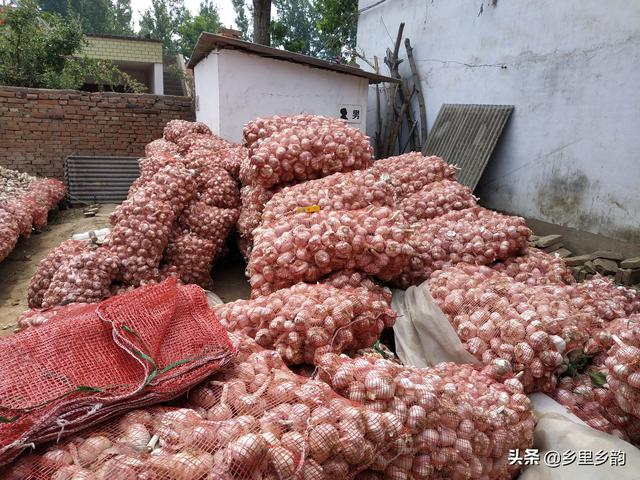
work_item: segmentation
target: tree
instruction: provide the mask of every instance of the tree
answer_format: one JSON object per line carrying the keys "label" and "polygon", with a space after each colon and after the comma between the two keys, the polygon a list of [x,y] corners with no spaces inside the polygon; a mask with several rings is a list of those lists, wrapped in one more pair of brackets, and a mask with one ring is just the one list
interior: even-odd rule
{"label": "tree", "polygon": [[253,0],[253,42],[256,43],[269,46],[270,42],[271,0]]}
{"label": "tree", "polygon": [[66,18],[73,16],[79,18],[83,33],[126,35],[133,35],[131,0],[38,0],[39,6],[46,12],[57,13]]}
{"label": "tree", "polygon": [[0,84],[38,88],[69,88],[76,89],[82,86],[88,77],[99,85],[124,85],[129,91],[141,91],[142,86],[116,68],[109,62],[90,59],[81,56],[84,40],[80,23],[73,15],[66,19],[56,13],[45,13],[40,10],[35,0],[21,0],[18,7],[3,9],[0,13]]}
{"label": "tree", "polygon": [[272,43],[274,46],[281,47],[287,50],[302,53],[308,55],[316,55],[318,48],[318,33],[316,27],[317,17],[317,13],[311,1],[309,0],[272,0],[277,12],[276,20],[271,23],[271,31]]}
{"label": "tree", "polygon": [[314,5],[317,11],[318,17],[317,25],[321,45],[320,56],[329,59],[344,59],[349,53],[355,49],[356,41],[358,6],[357,0],[315,0]]}
{"label": "tree", "polygon": [[184,0],[152,0],[152,5],[141,14],[140,27],[139,35],[161,40],[164,48],[165,53],[172,54],[178,53],[178,45],[176,41],[178,38],[178,29],[185,21],[189,17],[189,13],[184,4]]}
{"label": "tree", "polygon": [[[247,6],[245,0],[231,0],[234,10],[236,14],[235,21],[237,27],[243,34],[244,40],[250,40],[251,38],[249,31],[249,21],[247,13]],[[252,15],[251,11],[249,14]]]}
{"label": "tree", "polygon": [[189,14],[178,28],[177,32],[179,36],[178,44],[180,53],[187,58],[189,58],[201,33],[206,32],[216,33],[221,25],[217,8],[210,0],[205,0],[200,3],[198,15],[193,17]]}

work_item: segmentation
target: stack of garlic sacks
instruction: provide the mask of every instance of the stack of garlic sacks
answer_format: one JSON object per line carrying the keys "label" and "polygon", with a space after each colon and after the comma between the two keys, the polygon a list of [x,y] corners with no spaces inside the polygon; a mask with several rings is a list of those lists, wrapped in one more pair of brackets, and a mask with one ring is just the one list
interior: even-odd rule
{"label": "stack of garlic sacks", "polygon": [[88,242],[69,240],[58,246],[40,263],[29,285],[28,299],[30,308],[49,307],[73,302],[86,303],[97,302],[111,295],[139,286],[157,282],[172,275],[185,283],[194,283],[208,289],[212,288],[210,272],[213,263],[225,249],[226,241],[238,218],[240,200],[237,177],[245,149],[213,135],[205,124],[174,120],[165,127],[164,138],[151,142],[145,149],[146,157],[140,160],[140,176],[130,188],[128,197],[110,216],[112,229],[105,243],[99,246]]}

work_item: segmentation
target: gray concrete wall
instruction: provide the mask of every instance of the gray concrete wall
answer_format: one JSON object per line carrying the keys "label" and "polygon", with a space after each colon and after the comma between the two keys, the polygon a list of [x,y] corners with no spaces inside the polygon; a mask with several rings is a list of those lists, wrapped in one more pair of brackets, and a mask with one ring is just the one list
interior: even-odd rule
{"label": "gray concrete wall", "polygon": [[[400,22],[406,22],[405,35],[411,39],[427,101],[428,121],[430,128],[442,103],[477,103],[514,104],[515,110],[501,142],[476,191],[486,206],[627,241],[640,242],[640,81],[640,1],[616,0],[539,0],[497,1],[495,5],[489,0],[359,0],[358,47],[370,59],[376,54],[382,63],[386,48],[392,46]],[[374,133],[374,95],[369,95],[369,135]],[[409,74],[406,60],[401,66],[401,74]],[[407,58],[402,45],[402,57]]]}

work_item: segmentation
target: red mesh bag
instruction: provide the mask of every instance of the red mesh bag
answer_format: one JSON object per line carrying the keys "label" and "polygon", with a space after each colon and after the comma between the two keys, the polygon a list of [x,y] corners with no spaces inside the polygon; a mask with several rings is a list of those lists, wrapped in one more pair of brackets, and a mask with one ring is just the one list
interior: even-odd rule
{"label": "red mesh bag", "polygon": [[218,167],[223,168],[232,175],[234,179],[238,178],[241,164],[246,154],[246,148],[234,145],[218,149],[199,146],[190,149],[185,155],[185,163],[191,168],[202,170],[207,168]]}
{"label": "red mesh bag", "polygon": [[184,162],[179,155],[160,151],[146,157],[138,160],[140,172],[139,178],[135,180],[129,190],[130,195],[136,192],[140,187],[145,185],[156,173],[168,166],[171,167],[180,167],[184,168]]}
{"label": "red mesh bag", "polygon": [[95,303],[110,296],[110,285],[120,272],[120,260],[107,249],[100,247],[81,252],[66,260],[59,267],[53,276],[48,288],[43,296],[42,307],[48,307],[76,302],[83,303]]}
{"label": "red mesh bag", "polygon": [[76,309],[80,311],[85,308],[88,304],[80,303],[72,303],[64,306],[53,307],[41,309],[34,309],[23,312],[18,319],[15,333],[18,333],[29,328],[40,326],[52,319],[56,319],[60,316],[70,315]]}
{"label": "red mesh bag", "polygon": [[192,134],[201,134],[212,135],[212,133],[208,126],[200,122],[191,122],[189,121],[176,119],[168,122],[164,128],[163,137],[166,140],[177,144],[184,136]]}
{"label": "red mesh bag", "polygon": [[607,368],[607,381],[619,408],[640,420],[640,314],[634,314],[625,319],[616,334],[612,335],[613,344],[607,353],[604,363]]}
{"label": "red mesh bag", "polygon": [[163,252],[169,240],[175,219],[175,215],[170,205],[159,201],[140,201],[129,199],[119,207],[118,215],[120,219],[110,232],[105,245],[111,252],[119,258],[122,266],[120,279],[128,284],[137,285],[141,282],[153,280],[158,277],[158,265],[162,257]]}
{"label": "red mesh bag", "polygon": [[160,270],[162,275],[170,272],[186,284],[195,284],[212,291],[213,285],[210,275],[212,264],[218,249],[215,243],[194,233],[186,233],[177,235],[170,239],[165,251]]}
{"label": "red mesh bag", "polygon": [[48,210],[52,208],[62,201],[66,195],[66,187],[60,180],[48,178],[37,179],[30,183],[27,189],[27,193],[34,194],[41,204],[45,206]]}
{"label": "red mesh bag", "polygon": [[345,124],[302,127],[296,126],[287,128],[273,134],[262,142],[249,157],[247,168],[241,168],[240,176],[243,184],[259,184],[268,188],[273,186],[319,178],[341,171],[348,171],[362,169],[372,165],[372,150],[367,137],[358,130]]}
{"label": "red mesh bag", "polygon": [[385,281],[393,278],[406,268],[413,251],[407,241],[409,233],[402,215],[386,207],[372,207],[365,210],[338,212],[303,213],[285,218],[280,222],[254,230],[254,244],[248,267],[253,296],[263,295],[302,281],[313,282],[334,271],[348,269],[356,269]]}
{"label": "red mesh bag", "polygon": [[473,195],[471,189],[453,180],[446,179],[426,185],[420,190],[400,200],[398,207],[403,213],[409,223],[414,223],[444,215],[450,211],[467,209],[476,205],[476,199]]}
{"label": "red mesh bag", "polygon": [[216,247],[216,253],[218,253],[223,249],[225,242],[231,231],[238,217],[239,209],[228,209],[209,206],[202,201],[192,201],[183,212],[178,220],[180,225],[187,228],[192,232],[215,243]]}
{"label": "red mesh bag", "polygon": [[243,131],[243,135],[245,146],[249,148],[251,154],[258,148],[263,140],[280,131],[286,128],[295,127],[307,127],[318,128],[322,126],[343,126],[344,122],[340,120],[316,115],[300,114],[301,115],[283,116],[275,116],[263,118],[257,118],[245,124]]}
{"label": "red mesh bag", "polygon": [[411,441],[406,445],[404,458],[400,461],[388,452],[380,454],[368,470],[382,472],[385,478],[476,478],[513,479],[521,467],[508,464],[508,452],[512,449],[526,449],[532,447],[535,419],[529,399],[523,392],[523,386],[516,378],[509,378],[500,383],[473,366],[464,364],[442,363],[430,368],[403,366],[388,360],[363,357],[355,359],[328,353],[320,358],[318,364],[319,379],[326,381],[335,391],[354,402],[367,406],[372,413],[367,427],[377,431],[386,414],[392,414],[400,423],[397,428],[405,428],[411,435]]}
{"label": "red mesh bag", "polygon": [[250,300],[240,300],[215,307],[215,312],[227,330],[241,332],[255,339],[262,347],[275,349],[287,364],[313,364],[315,356],[329,352],[340,352],[373,346],[384,328],[393,326],[396,315],[390,308],[385,296],[360,288],[348,288],[338,289],[328,285],[298,284],[286,289],[279,290],[269,295]]}
{"label": "red mesh bag", "polygon": [[174,143],[161,138],[162,139],[157,139],[151,142],[145,146],[145,156],[150,157],[156,154],[161,153],[166,153],[174,155],[179,153],[178,146]]}
{"label": "red mesh bag", "polygon": [[577,284],[575,290],[572,290],[576,303],[585,307],[583,309],[607,321],[617,318],[624,317],[636,312],[640,312],[640,296],[636,290],[631,289],[616,285],[609,279],[600,275],[596,275],[592,278],[584,282]]}
{"label": "red mesh bag", "polygon": [[607,383],[606,367],[601,366],[597,367],[589,367],[585,373],[561,378],[558,385],[552,396],[556,401],[565,406],[571,412],[587,423],[591,427],[631,442],[638,446],[640,442],[640,419],[624,411],[617,405],[614,392]]}
{"label": "red mesh bag", "polygon": [[446,179],[454,179],[457,172],[456,168],[446,163],[442,158],[434,156],[426,157],[419,152],[410,152],[401,155],[375,161],[373,165],[373,170],[393,185],[399,198],[401,198],[419,191],[426,185]]}
{"label": "red mesh bag", "polygon": [[27,237],[31,234],[33,220],[31,212],[27,205],[19,197],[12,199],[0,202],[0,209],[12,215],[17,224],[18,230],[20,235]]}
{"label": "red mesh bag", "polygon": [[391,414],[379,416],[336,395],[325,383],[297,376],[286,368],[276,352],[263,350],[245,338],[239,345],[240,351],[234,363],[191,391],[181,407],[153,407],[132,411],[121,418],[18,461],[5,475],[6,479],[89,478],[175,480],[207,479],[212,480],[287,479],[293,480],[352,479],[371,464],[380,452],[389,452],[390,456],[399,456],[410,439],[407,433],[397,428],[400,422]]}
{"label": "red mesh bag", "polygon": [[562,289],[548,290],[545,286],[535,287],[517,281],[505,274],[495,271],[488,267],[461,264],[434,273],[427,283],[431,294],[456,331],[465,348],[486,365],[494,365],[500,370],[522,372],[522,381],[527,392],[538,391],[554,391],[558,375],[566,371],[569,361],[567,354],[575,349],[582,350],[590,334],[597,324],[597,319],[574,308],[569,298]]}
{"label": "red mesh bag", "polygon": [[3,209],[0,209],[0,261],[4,260],[12,251],[17,243],[19,235],[19,226],[14,216],[10,213]]}
{"label": "red mesh bag", "polygon": [[44,198],[35,192],[27,192],[20,196],[20,201],[24,203],[31,213],[33,227],[39,231],[47,225],[49,207]]}
{"label": "red mesh bag", "polygon": [[493,269],[505,273],[518,281],[532,285],[555,284],[576,284],[575,280],[571,272],[562,259],[538,249],[530,247],[522,255],[510,257],[492,265]]}
{"label": "red mesh bag", "polygon": [[201,201],[210,206],[222,208],[237,208],[240,204],[240,193],[236,182],[225,169],[218,167],[211,167],[200,172],[197,178],[199,197]]}
{"label": "red mesh bag", "polygon": [[75,240],[70,240],[65,241],[50,251],[47,255],[38,265],[35,272],[31,278],[29,283],[27,296],[28,300],[28,304],[30,308],[38,308],[42,307],[43,296],[47,290],[54,275],[60,267],[75,256],[88,251],[89,247],[89,243],[85,241]]}
{"label": "red mesh bag", "polygon": [[185,154],[192,150],[204,149],[208,150],[212,153],[215,153],[222,149],[237,145],[211,133],[190,133],[180,138],[177,143],[180,153]]}
{"label": "red mesh bag", "polygon": [[258,185],[254,186],[248,185],[241,188],[240,192],[241,198],[241,208],[237,226],[239,234],[245,239],[251,243],[252,237],[253,230],[261,224],[262,213],[267,203],[277,191],[274,189],[268,189]]}
{"label": "red mesh bag", "polygon": [[225,332],[208,306],[204,292],[196,286],[176,287],[174,279],[161,284],[139,289],[105,301],[98,305],[75,306],[40,326],[0,340],[0,349],[4,371],[0,377],[0,415],[9,421],[0,423],[0,464],[6,463],[30,444],[38,444],[67,435],[134,408],[171,399],[181,394],[231,360],[235,351]]}
{"label": "red mesh bag", "polygon": [[406,269],[394,282],[403,289],[411,285],[418,285],[428,278],[434,271],[441,270],[446,266],[462,262],[471,264],[486,265],[498,260],[507,258],[525,249],[531,232],[521,217],[508,216],[480,207],[475,207],[468,209],[455,211],[414,226],[409,242],[415,253]]}
{"label": "red mesh bag", "polygon": [[341,289],[346,287],[359,288],[364,288],[375,294],[381,295],[386,299],[388,303],[391,303],[392,295],[391,291],[387,288],[380,285],[371,277],[361,272],[353,270],[340,270],[326,276],[319,280],[319,283],[330,285],[336,288]]}

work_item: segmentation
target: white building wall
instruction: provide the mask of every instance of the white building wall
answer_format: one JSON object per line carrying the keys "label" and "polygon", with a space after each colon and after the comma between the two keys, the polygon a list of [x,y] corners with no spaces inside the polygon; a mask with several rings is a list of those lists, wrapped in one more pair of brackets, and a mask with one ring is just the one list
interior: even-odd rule
{"label": "white building wall", "polygon": [[[640,242],[640,46],[640,2],[623,0],[539,0],[497,1],[495,6],[488,0],[387,0],[376,6],[379,0],[359,0],[358,47],[370,58],[377,54],[381,64],[387,48],[391,48],[400,22],[405,22],[405,36],[411,39],[427,104],[428,123],[431,128],[442,103],[512,104],[516,107],[504,134],[476,192],[489,207],[628,241]],[[368,133],[374,133],[375,97],[371,94]],[[400,65],[403,77],[409,74],[406,60]],[[407,58],[403,43],[400,57]]]}
{"label": "white building wall", "polygon": [[[339,117],[340,105],[349,105],[350,113],[355,109],[360,109],[360,123],[351,123],[355,127],[366,126],[366,116],[368,85],[368,79],[279,60],[265,58],[235,50],[225,49],[212,53],[197,64],[194,70],[195,84],[199,107],[196,112],[196,118],[210,126],[215,133],[229,140],[238,142],[242,141],[242,129],[244,124],[257,117],[306,113]],[[214,88],[219,92],[215,101],[204,101],[205,96],[215,97]]]}

